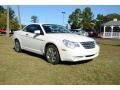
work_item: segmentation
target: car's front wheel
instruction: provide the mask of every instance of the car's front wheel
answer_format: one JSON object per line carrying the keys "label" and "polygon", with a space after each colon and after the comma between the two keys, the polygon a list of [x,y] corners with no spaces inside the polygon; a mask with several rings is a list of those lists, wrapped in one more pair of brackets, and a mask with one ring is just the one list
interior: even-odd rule
{"label": "car's front wheel", "polygon": [[15,46],[14,47],[16,52],[21,52],[21,48],[20,43],[18,40],[15,40]]}
{"label": "car's front wheel", "polygon": [[54,64],[58,64],[60,61],[60,57],[57,47],[54,45],[48,45],[46,48],[45,56],[48,62]]}

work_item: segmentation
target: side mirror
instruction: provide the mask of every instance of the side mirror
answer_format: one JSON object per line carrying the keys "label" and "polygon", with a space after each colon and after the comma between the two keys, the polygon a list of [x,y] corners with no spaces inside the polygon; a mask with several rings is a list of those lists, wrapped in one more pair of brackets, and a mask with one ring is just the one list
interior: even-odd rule
{"label": "side mirror", "polygon": [[36,34],[40,34],[41,33],[40,30],[35,30],[34,33]]}

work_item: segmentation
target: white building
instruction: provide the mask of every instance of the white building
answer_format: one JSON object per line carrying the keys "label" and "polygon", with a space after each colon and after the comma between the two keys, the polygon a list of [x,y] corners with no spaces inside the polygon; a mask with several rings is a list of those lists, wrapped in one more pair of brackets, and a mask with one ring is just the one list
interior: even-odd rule
{"label": "white building", "polygon": [[[106,23],[102,24],[103,28],[103,32],[101,33],[101,37],[104,38],[116,38],[120,39],[120,21],[116,20],[118,19],[113,19],[113,21],[110,21]],[[109,26],[109,30],[107,29]]]}

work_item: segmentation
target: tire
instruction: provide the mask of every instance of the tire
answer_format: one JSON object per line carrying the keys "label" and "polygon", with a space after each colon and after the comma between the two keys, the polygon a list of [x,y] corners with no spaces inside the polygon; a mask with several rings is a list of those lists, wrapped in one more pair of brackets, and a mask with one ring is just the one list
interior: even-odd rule
{"label": "tire", "polygon": [[15,40],[15,46],[14,47],[16,52],[21,52],[21,48],[20,43],[18,40]]}
{"label": "tire", "polygon": [[55,65],[56,64],[60,63],[60,57],[57,47],[54,45],[48,45],[46,48],[45,52],[45,56],[48,62]]}

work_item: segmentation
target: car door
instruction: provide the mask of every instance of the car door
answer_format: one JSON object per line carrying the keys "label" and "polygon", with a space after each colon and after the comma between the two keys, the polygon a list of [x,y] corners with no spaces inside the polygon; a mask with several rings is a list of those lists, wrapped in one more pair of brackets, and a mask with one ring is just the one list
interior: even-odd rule
{"label": "car door", "polygon": [[28,41],[27,43],[28,39],[28,37],[30,25],[26,26],[20,33],[19,32],[21,41],[22,47],[23,49],[27,50],[28,49],[27,45]]}
{"label": "car door", "polygon": [[[24,41],[25,50],[26,49],[30,51],[41,54],[43,53],[42,50],[43,52],[44,38],[44,34],[40,26],[41,25],[36,24],[33,24],[29,25],[26,29],[26,30],[24,34],[25,36],[23,41]],[[40,30],[41,33],[39,35],[34,33],[36,30]]]}

